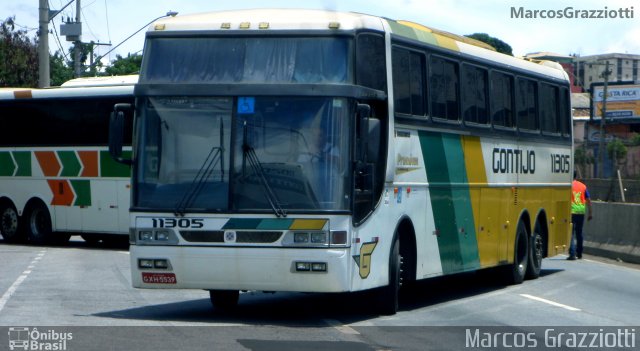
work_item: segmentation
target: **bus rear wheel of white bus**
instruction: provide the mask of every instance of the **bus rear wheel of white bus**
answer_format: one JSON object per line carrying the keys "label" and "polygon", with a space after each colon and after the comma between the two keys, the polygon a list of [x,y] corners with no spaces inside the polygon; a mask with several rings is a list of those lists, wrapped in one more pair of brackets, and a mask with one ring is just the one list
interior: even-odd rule
{"label": "bus rear wheel of white bus", "polygon": [[232,310],[237,306],[239,298],[239,290],[210,290],[209,293],[211,302],[214,308],[214,309],[224,311]]}
{"label": "bus rear wheel of white bus", "polygon": [[0,233],[3,237],[6,242],[18,242],[24,240],[24,236],[19,227],[19,217],[17,212],[14,206],[8,201],[3,201],[0,205]]}

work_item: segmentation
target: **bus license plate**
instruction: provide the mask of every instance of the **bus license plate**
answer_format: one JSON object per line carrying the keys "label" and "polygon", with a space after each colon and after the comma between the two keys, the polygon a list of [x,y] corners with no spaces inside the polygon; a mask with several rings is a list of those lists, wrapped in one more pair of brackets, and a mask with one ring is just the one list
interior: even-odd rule
{"label": "bus license plate", "polygon": [[144,283],[159,284],[176,284],[177,282],[176,277],[174,273],[148,273],[142,272],[142,279]]}

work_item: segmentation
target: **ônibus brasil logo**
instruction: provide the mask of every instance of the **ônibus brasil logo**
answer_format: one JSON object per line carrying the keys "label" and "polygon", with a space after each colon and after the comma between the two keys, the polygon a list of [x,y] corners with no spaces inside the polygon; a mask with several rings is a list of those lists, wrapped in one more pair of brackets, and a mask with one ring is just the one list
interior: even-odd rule
{"label": "\u00f4nibus brasil logo", "polygon": [[36,328],[31,329],[26,327],[11,327],[8,332],[9,348],[11,350],[27,350],[31,351],[40,350],[52,350],[56,351],[67,350],[67,342],[73,339],[72,333],[68,332],[57,332],[54,330],[49,329],[45,331],[40,331]]}

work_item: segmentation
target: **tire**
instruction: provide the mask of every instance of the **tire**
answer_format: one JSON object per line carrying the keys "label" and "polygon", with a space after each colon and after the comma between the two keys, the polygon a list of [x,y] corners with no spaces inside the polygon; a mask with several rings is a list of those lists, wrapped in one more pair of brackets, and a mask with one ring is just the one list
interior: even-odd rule
{"label": "tire", "polygon": [[523,223],[519,221],[517,228],[514,246],[514,261],[512,265],[508,266],[507,275],[507,282],[511,284],[521,284],[524,280],[526,274],[529,261],[529,241],[527,232]]}
{"label": "tire", "polygon": [[3,202],[0,206],[0,233],[3,237],[6,242],[14,243],[24,241],[25,237],[23,232],[20,231],[20,219],[16,210],[14,206],[7,202]]}
{"label": "tire", "polygon": [[25,221],[25,227],[28,239],[32,244],[40,245],[55,242],[52,232],[52,228],[51,217],[48,209],[42,202],[37,202],[28,208],[24,219]]}
{"label": "tire", "polygon": [[215,310],[228,311],[235,309],[237,307],[239,299],[239,290],[210,290],[209,293],[211,302]]}
{"label": "tire", "polygon": [[542,262],[544,251],[542,235],[540,233],[540,229],[539,225],[536,225],[533,234],[531,235],[529,255],[529,258],[525,277],[528,279],[537,279],[540,274]]}
{"label": "tire", "polygon": [[380,309],[380,313],[383,315],[392,315],[396,314],[399,308],[399,293],[402,281],[401,279],[402,269],[402,259],[399,248],[400,244],[399,239],[396,238],[392,247],[389,260],[389,284],[378,291],[378,299],[379,297],[378,305]]}

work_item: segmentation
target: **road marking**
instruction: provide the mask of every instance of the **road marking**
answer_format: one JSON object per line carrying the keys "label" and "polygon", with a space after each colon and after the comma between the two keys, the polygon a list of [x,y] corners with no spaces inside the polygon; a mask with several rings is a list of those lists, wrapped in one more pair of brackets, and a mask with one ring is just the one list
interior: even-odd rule
{"label": "road marking", "polygon": [[562,304],[542,298],[526,294],[520,294],[520,296],[541,302],[543,302],[554,306],[563,308],[572,311],[581,311],[580,309],[570,306]]}
{"label": "road marking", "polygon": [[329,319],[324,319],[323,321],[332,327],[344,334],[355,335],[360,335],[360,333],[354,329],[339,322],[340,321]]}
{"label": "road marking", "polygon": [[31,269],[34,268],[37,262],[42,259],[46,251],[42,250],[30,263],[28,269],[24,271],[22,275],[19,276],[4,294],[0,298],[0,312],[1,312],[11,297],[22,283],[28,276],[32,271]]}

